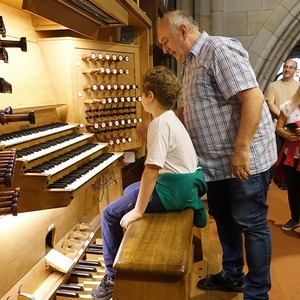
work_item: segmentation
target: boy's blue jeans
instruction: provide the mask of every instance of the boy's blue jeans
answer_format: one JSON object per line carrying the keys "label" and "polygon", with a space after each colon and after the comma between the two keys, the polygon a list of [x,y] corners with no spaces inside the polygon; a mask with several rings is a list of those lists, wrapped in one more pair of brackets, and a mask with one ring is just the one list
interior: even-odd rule
{"label": "boy's blue jeans", "polygon": [[[140,182],[136,182],[129,186],[124,190],[124,195],[107,206],[103,209],[102,213],[101,222],[101,226],[103,246],[103,252],[104,260],[106,268],[106,272],[109,276],[113,277],[115,276],[115,272],[113,268],[113,265],[116,254],[123,237],[123,229],[120,224],[122,217],[128,212],[134,208],[137,198],[139,192]],[[155,190],[154,190],[148,205],[145,212],[147,213],[154,212],[162,212],[166,211],[163,206]]]}
{"label": "boy's blue jeans", "polygon": [[244,265],[243,256],[243,243],[246,251],[246,260],[249,271],[244,278],[246,285],[244,291],[244,300],[264,300],[269,299],[268,293],[271,287],[270,270],[270,266],[272,246],[270,231],[267,220],[268,205],[266,204],[267,192],[269,188],[269,171],[251,176],[248,181],[242,181],[235,179],[231,179],[212,182],[208,182],[208,195],[209,214],[213,216],[216,222],[219,237],[223,251],[222,262],[223,270],[230,278],[239,279],[244,276],[243,269]]}

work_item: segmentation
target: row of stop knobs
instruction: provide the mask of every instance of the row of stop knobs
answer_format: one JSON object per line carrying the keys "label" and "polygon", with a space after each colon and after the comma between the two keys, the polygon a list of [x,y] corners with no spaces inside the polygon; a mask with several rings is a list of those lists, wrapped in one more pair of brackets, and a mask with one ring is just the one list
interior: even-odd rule
{"label": "row of stop knobs", "polygon": [[122,56],[124,55],[110,54],[101,54],[103,53],[96,54],[95,52],[91,52],[91,53],[82,55],[82,60],[101,61],[112,61],[119,62],[123,61],[127,62],[130,60],[128,55]]}
{"label": "row of stop knobs", "polygon": [[93,84],[91,85],[84,85],[83,88],[84,91],[90,90],[95,91],[99,90],[101,91],[105,91],[105,90],[109,91],[114,90],[123,90],[121,91],[128,90],[136,90],[138,87],[138,85],[132,84],[119,84],[121,85],[115,84],[110,84],[104,85],[105,84],[96,85],[98,84]]}
{"label": "row of stop knobs", "polygon": [[[142,118],[131,118],[133,119],[128,118],[128,119],[115,120],[111,120],[106,122],[96,123],[91,124],[87,124],[86,127],[93,127],[94,129],[98,129],[103,128],[117,126],[115,127],[129,125],[133,124],[142,123]],[[81,126],[83,126],[82,124]]]}
{"label": "row of stop knobs", "polygon": [[130,72],[129,69],[125,69],[121,68],[117,69],[118,68],[109,69],[111,68],[99,67],[101,68],[96,68],[82,69],[82,73],[85,74],[105,75],[129,75]]}
{"label": "row of stop knobs", "polygon": [[[131,97],[129,96],[125,97],[121,96],[123,97],[111,97],[105,98],[93,99],[93,104],[106,104],[119,103],[123,103],[128,102],[126,103],[133,102],[137,102],[135,101],[141,102],[141,97],[134,97],[136,96]],[[88,103],[87,101],[86,103]]]}

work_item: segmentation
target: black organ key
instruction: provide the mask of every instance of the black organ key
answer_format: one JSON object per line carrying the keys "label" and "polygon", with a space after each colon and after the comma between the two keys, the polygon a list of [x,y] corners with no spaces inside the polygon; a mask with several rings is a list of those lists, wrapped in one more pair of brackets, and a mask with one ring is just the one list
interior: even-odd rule
{"label": "black organ key", "polygon": [[82,286],[74,284],[61,284],[60,287],[60,289],[64,290],[79,291],[84,291],[84,288]]}
{"label": "black organ key", "polygon": [[97,261],[87,260],[80,260],[79,259],[78,264],[81,265],[93,266],[98,267],[96,266],[100,267],[101,265],[101,263]]}
{"label": "black organ key", "polygon": [[70,275],[71,277],[80,278],[92,278],[92,275],[91,274],[86,272],[82,272],[72,271],[71,273],[70,271]]}
{"label": "black organ key", "polygon": [[101,249],[95,249],[89,248],[84,251],[88,254],[90,254],[103,255],[103,250]]}
{"label": "black organ key", "polygon": [[90,243],[89,248],[99,249],[103,249],[103,245],[97,244],[91,244]]}
{"label": "black organ key", "polygon": [[88,266],[84,266],[76,265],[74,268],[75,271],[79,271],[92,272],[97,272],[97,269],[94,267]]}
{"label": "black organ key", "polygon": [[57,290],[56,292],[56,296],[66,297],[71,298],[79,298],[79,294],[75,292],[65,291],[61,290]]}

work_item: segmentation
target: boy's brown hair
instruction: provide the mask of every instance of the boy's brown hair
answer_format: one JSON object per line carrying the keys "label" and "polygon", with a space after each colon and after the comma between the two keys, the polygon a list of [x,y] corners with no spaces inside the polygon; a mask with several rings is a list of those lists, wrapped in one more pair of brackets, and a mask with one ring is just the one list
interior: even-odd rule
{"label": "boy's brown hair", "polygon": [[181,89],[181,84],[178,78],[175,76],[171,70],[164,66],[156,66],[149,69],[146,73],[142,78],[141,85],[141,91],[147,96],[150,90],[152,92],[160,104],[167,110],[172,109],[175,105],[180,95]]}

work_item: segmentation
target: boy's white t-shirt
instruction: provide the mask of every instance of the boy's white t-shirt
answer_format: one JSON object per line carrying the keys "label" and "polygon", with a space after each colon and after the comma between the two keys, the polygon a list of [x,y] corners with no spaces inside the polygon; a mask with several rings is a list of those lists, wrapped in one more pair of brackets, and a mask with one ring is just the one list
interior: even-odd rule
{"label": "boy's white t-shirt", "polygon": [[162,168],[159,172],[160,174],[169,173],[194,173],[198,164],[198,158],[190,137],[181,121],[178,118],[172,110],[168,110],[150,122],[147,134],[147,155],[145,164],[154,164]]}

